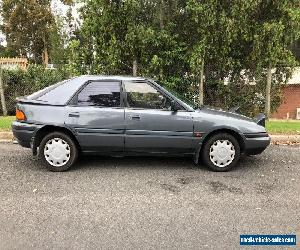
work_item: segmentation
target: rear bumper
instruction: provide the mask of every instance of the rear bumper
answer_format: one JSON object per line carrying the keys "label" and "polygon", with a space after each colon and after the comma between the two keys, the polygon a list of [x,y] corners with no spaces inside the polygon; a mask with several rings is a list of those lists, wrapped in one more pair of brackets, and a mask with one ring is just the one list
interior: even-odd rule
{"label": "rear bumper", "polygon": [[258,137],[245,138],[245,153],[249,155],[256,155],[261,153],[270,145],[271,139],[266,133],[264,137],[261,137],[261,135]]}
{"label": "rear bumper", "polygon": [[12,129],[14,137],[16,138],[19,144],[23,147],[27,148],[31,148],[31,142],[33,141],[34,135],[37,130],[39,127],[38,125],[32,124],[23,123],[15,121],[12,125]]}

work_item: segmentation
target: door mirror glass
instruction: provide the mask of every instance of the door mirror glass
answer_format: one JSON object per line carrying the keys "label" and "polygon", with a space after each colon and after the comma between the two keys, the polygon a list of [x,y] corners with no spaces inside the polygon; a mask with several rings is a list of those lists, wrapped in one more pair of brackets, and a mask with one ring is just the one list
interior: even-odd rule
{"label": "door mirror glass", "polygon": [[178,105],[176,101],[172,100],[171,103],[171,110],[175,112],[181,109],[179,105]]}

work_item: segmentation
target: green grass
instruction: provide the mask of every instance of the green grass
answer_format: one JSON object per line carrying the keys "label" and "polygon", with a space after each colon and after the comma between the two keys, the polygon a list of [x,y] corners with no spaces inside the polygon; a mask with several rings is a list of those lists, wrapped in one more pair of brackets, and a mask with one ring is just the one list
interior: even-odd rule
{"label": "green grass", "polygon": [[[266,125],[267,131],[271,134],[299,134],[300,136],[300,121],[294,120],[269,120],[271,121],[267,121]],[[15,120],[15,116],[8,116],[6,117],[0,116],[0,131],[10,131],[11,129],[11,123]]]}
{"label": "green grass", "polygon": [[15,120],[15,116],[5,116],[7,117],[0,116],[0,131],[10,131],[11,129],[11,123]]}
{"label": "green grass", "polygon": [[266,122],[266,127],[269,134],[300,134],[300,121],[294,120],[271,120]]}

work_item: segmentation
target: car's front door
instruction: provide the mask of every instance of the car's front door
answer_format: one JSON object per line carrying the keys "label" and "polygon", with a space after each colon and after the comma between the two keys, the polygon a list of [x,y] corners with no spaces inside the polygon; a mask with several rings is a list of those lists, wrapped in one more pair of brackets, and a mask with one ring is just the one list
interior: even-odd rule
{"label": "car's front door", "polygon": [[183,109],[175,112],[171,110],[171,98],[166,95],[148,81],[124,81],[125,101],[125,119],[126,123],[125,140],[125,150],[128,152],[166,153],[189,153],[191,150],[191,145],[193,138],[193,122],[191,113]]}
{"label": "car's front door", "polygon": [[66,108],[66,124],[75,130],[81,147],[83,151],[94,152],[104,152],[111,151],[123,152],[124,148],[125,118],[122,95],[121,94],[121,82],[117,81],[99,81],[89,81],[74,99],[71,105]]}

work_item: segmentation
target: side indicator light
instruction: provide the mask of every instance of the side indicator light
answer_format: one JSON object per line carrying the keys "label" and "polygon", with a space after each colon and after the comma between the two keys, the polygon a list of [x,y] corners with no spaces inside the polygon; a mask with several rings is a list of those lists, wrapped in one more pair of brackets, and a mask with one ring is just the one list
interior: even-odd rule
{"label": "side indicator light", "polygon": [[26,116],[25,116],[24,112],[18,109],[16,111],[16,119],[19,121],[25,121],[26,120]]}

